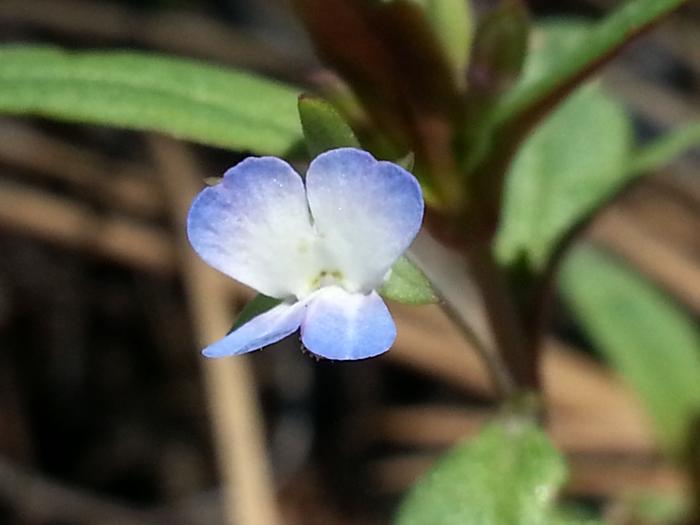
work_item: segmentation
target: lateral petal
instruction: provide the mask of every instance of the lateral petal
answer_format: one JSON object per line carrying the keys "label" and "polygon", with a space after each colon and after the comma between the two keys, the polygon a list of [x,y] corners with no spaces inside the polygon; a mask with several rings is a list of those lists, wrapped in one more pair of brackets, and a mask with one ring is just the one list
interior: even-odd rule
{"label": "lateral petal", "polygon": [[366,292],[379,286],[386,273],[395,261],[408,247],[415,237],[421,225],[424,207],[420,186],[414,176],[394,163],[376,160],[367,152],[353,148],[341,148],[321,154],[311,162],[306,177],[307,195],[316,230],[321,238],[320,247],[328,261],[326,265],[330,271],[338,270],[343,276],[343,280],[350,290]]}
{"label": "lateral petal", "polygon": [[291,304],[283,303],[255,317],[232,332],[222,339],[205,348],[202,353],[207,357],[215,358],[242,354],[263,348],[284,338],[298,329],[305,314],[306,305],[300,301]]}
{"label": "lateral petal", "polygon": [[312,228],[304,186],[301,178],[285,161],[272,157],[249,157],[227,171],[221,183],[204,189],[193,202],[188,218],[188,237],[195,250],[209,265],[268,296],[282,298],[300,294],[308,288],[310,281],[317,272],[315,243],[317,239]]}

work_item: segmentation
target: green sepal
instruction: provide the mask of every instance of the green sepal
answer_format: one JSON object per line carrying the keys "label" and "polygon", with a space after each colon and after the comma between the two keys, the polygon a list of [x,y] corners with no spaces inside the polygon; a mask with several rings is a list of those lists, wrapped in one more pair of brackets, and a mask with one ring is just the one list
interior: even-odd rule
{"label": "green sepal", "polygon": [[412,173],[415,166],[415,154],[411,151],[402,157],[396,160],[395,163]]}
{"label": "green sepal", "polygon": [[345,121],[337,110],[328,102],[321,98],[304,94],[299,97],[298,104],[298,109],[302,127],[308,151],[312,158],[328,150],[343,147],[352,147],[361,148],[360,144],[352,129]]}
{"label": "green sepal", "polygon": [[404,256],[401,256],[392,267],[390,275],[388,279],[379,291],[380,295],[387,299],[400,303],[417,305],[438,303],[439,299],[433,290],[429,281],[423,272]]}
{"label": "green sepal", "polygon": [[229,334],[254,318],[268,311],[278,305],[282,303],[282,300],[270,297],[262,294],[258,294],[243,308],[234,324],[227,334]]}

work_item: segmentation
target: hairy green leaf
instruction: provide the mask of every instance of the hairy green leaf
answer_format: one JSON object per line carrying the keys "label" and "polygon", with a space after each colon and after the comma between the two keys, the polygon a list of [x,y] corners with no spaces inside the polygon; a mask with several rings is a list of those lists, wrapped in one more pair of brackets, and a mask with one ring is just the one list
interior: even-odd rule
{"label": "hairy green leaf", "polygon": [[414,486],[400,507],[395,523],[401,525],[519,525],[548,524],[553,516],[553,501],[567,474],[563,460],[544,433],[533,424],[522,420],[504,420],[487,425],[476,439],[461,443],[442,457],[429,473]]}
{"label": "hairy green leaf", "polygon": [[65,120],[160,132],[204,144],[264,154],[282,155],[303,138],[296,111],[297,89],[246,73],[222,69],[196,61],[137,52],[69,52],[46,46],[0,46],[0,113],[43,116]]}
{"label": "hairy green leaf", "polygon": [[312,157],[331,149],[342,147],[361,147],[353,131],[332,105],[321,98],[306,95],[302,95],[299,99],[298,106],[299,113],[308,151]]}
{"label": "hairy green leaf", "polygon": [[688,425],[692,418],[700,413],[700,334],[690,318],[658,290],[639,276],[599,251],[584,247],[573,252],[566,261],[561,277],[561,284],[564,297],[575,313],[582,327],[591,338],[596,347],[620,373],[644,401],[653,419],[658,436],[669,451],[677,454],[686,447]]}
{"label": "hairy green leaf", "polygon": [[438,298],[434,292],[428,279],[410,260],[402,255],[393,266],[388,280],[379,291],[382,296],[388,299],[401,303],[418,305],[434,303],[438,302]]}

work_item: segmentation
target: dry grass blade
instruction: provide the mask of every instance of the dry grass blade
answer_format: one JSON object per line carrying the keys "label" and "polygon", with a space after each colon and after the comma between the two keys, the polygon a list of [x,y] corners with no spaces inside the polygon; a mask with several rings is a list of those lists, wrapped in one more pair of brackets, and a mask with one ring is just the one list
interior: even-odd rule
{"label": "dry grass blade", "polygon": [[[209,405],[213,421],[220,466],[224,481],[224,492],[229,524],[234,525],[274,525],[280,522],[266,451],[261,409],[258,403],[253,375],[247,356],[223,360],[202,360]],[[207,266],[197,257],[186,241],[185,232],[185,218],[192,199],[198,190],[200,181],[194,161],[182,144],[159,137],[150,140],[179,237],[178,243],[185,283],[198,344],[204,346],[221,337],[228,331],[232,319],[229,294],[226,289],[224,277]]]}
{"label": "dry grass blade", "polygon": [[618,208],[612,208],[599,217],[590,232],[591,238],[629,261],[642,272],[665,288],[684,304],[696,312],[700,312],[700,268],[697,263],[676,250],[663,238],[656,238],[640,227],[628,213]]}
{"label": "dry grass blade", "polygon": [[69,487],[22,469],[3,459],[0,459],[0,495],[12,502],[15,508],[22,518],[32,523],[47,522],[67,522],[88,525],[94,524],[107,525],[155,525],[155,521],[149,519],[147,513],[132,509],[120,503],[96,496],[74,487]]}
{"label": "dry grass blade", "polygon": [[155,227],[124,219],[101,215],[92,211],[88,206],[21,185],[0,181],[0,227],[12,230],[53,243],[92,253],[147,272],[174,273],[176,268],[175,252],[167,232]]}
{"label": "dry grass blade", "polygon": [[156,186],[149,178],[150,173],[140,164],[134,162],[118,161],[67,141],[54,138],[25,124],[7,120],[0,120],[0,160],[22,169],[35,171],[46,177],[66,182],[76,190],[87,194],[101,204],[141,217],[153,219],[163,212],[162,200]]}
{"label": "dry grass blade", "polygon": [[16,24],[26,24],[82,38],[137,42],[146,47],[151,47],[197,57],[214,59],[221,62],[284,76],[307,68],[300,60],[290,56],[294,49],[286,49],[283,53],[261,40],[234,30],[229,26],[191,11],[165,10],[149,14],[143,11],[137,11],[116,3],[101,1],[97,3],[86,0],[4,0],[0,4],[0,17]]}

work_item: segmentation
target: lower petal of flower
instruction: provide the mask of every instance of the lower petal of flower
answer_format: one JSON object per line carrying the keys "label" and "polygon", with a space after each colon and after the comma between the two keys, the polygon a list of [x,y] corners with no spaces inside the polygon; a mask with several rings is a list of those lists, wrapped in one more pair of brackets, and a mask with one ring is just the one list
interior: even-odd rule
{"label": "lower petal of flower", "polygon": [[379,295],[374,291],[368,294],[350,293],[335,285],[321,289],[309,298],[305,317],[301,327],[302,342],[309,351],[316,355],[333,360],[351,360],[368,358],[381,354],[390,348],[396,337],[396,328],[387,307]]}
{"label": "lower petal of flower", "polygon": [[241,354],[259,349],[278,341],[289,335],[298,329],[304,316],[306,305],[300,301],[291,304],[283,303],[255,317],[222,339],[214,343],[203,350],[203,354],[207,357],[222,357]]}

